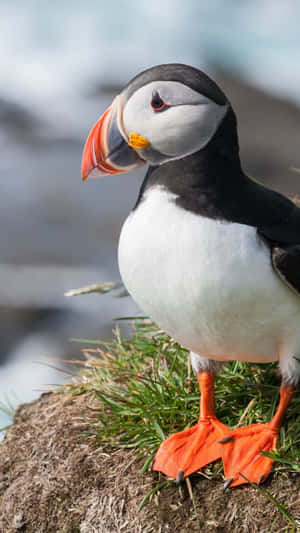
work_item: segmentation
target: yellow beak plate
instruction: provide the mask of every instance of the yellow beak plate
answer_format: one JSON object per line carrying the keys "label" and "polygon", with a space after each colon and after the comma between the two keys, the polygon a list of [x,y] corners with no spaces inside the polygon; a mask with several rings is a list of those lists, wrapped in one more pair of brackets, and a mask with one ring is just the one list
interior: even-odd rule
{"label": "yellow beak plate", "polygon": [[147,147],[150,143],[147,138],[144,137],[136,133],[130,133],[129,138],[128,145],[133,148],[136,149],[143,149]]}

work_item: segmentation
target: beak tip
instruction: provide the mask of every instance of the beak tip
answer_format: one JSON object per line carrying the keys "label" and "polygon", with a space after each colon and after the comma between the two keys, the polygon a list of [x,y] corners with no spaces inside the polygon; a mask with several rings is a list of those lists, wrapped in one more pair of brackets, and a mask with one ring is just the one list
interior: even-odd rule
{"label": "beak tip", "polygon": [[86,154],[86,147],[84,150],[84,154],[82,158],[81,165],[81,180],[84,181],[87,179],[92,169],[91,167],[92,167],[90,160],[90,157],[87,157],[91,154]]}
{"label": "beak tip", "polygon": [[94,166],[91,161],[89,157],[85,156],[84,158],[83,156],[81,167],[81,179],[82,181],[86,181],[88,179],[94,168]]}

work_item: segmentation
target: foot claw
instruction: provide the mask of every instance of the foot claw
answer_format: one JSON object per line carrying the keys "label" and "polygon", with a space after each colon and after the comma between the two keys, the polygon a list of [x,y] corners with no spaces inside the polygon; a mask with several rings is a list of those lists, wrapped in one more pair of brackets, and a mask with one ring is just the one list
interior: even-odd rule
{"label": "foot claw", "polygon": [[265,475],[263,473],[259,478],[257,483],[258,487],[265,479]]}
{"label": "foot claw", "polygon": [[223,443],[221,444],[229,442],[234,438],[230,435],[226,436],[223,439],[215,441],[218,443]]}
{"label": "foot claw", "polygon": [[179,486],[184,477],[184,472],[183,470],[179,470],[177,474],[176,481],[176,486]]}
{"label": "foot claw", "polygon": [[230,485],[234,479],[235,478],[232,477],[228,478],[225,482],[223,486],[223,492],[227,491],[226,490]]}

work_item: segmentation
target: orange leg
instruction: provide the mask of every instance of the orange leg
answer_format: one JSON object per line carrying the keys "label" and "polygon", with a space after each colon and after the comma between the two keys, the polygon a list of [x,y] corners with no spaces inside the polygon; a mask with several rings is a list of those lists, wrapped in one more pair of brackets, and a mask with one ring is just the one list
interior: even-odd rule
{"label": "orange leg", "polygon": [[[270,422],[265,424],[255,424],[243,427],[230,431],[230,437],[223,442],[222,447],[222,456],[224,467],[224,471],[226,479],[225,486],[235,486],[247,483],[247,479],[253,482],[258,483],[266,479],[270,472],[273,461],[272,459],[261,455],[262,451],[276,450],[276,444],[287,408],[291,400],[293,393],[292,387],[282,385],[280,391],[280,401],[276,413]],[[245,477],[240,476],[241,472]]]}
{"label": "orange leg", "polygon": [[229,434],[230,430],[216,418],[214,406],[214,374],[206,372],[200,372],[198,375],[198,380],[201,392],[200,407],[200,415],[197,425],[178,433],[172,435],[160,445],[155,457],[153,465],[153,470],[162,472],[168,476],[174,478],[179,482],[185,477],[198,470],[221,457],[221,445],[218,441],[222,440],[225,436]]}

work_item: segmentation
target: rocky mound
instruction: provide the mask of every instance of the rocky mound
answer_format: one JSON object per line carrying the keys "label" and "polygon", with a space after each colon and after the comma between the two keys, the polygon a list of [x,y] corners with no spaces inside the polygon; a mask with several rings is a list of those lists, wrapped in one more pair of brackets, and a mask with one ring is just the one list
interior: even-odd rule
{"label": "rocky mound", "polygon": [[[139,512],[138,508],[143,498],[159,483],[159,475],[150,471],[139,477],[141,464],[134,460],[133,452],[125,450],[99,450],[93,434],[92,424],[96,421],[97,403],[90,394],[74,397],[58,393],[42,395],[37,401],[20,406],[0,448],[0,532],[5,533],[19,532],[34,533],[102,533],[199,532],[262,532],[296,531],[271,502],[253,487],[244,487],[223,492],[221,477],[219,483],[197,475],[191,481],[194,503],[190,499],[186,484],[179,489],[173,484],[157,493]],[[276,475],[265,485],[270,493],[281,503],[296,520],[300,518],[300,475],[282,473]]]}

